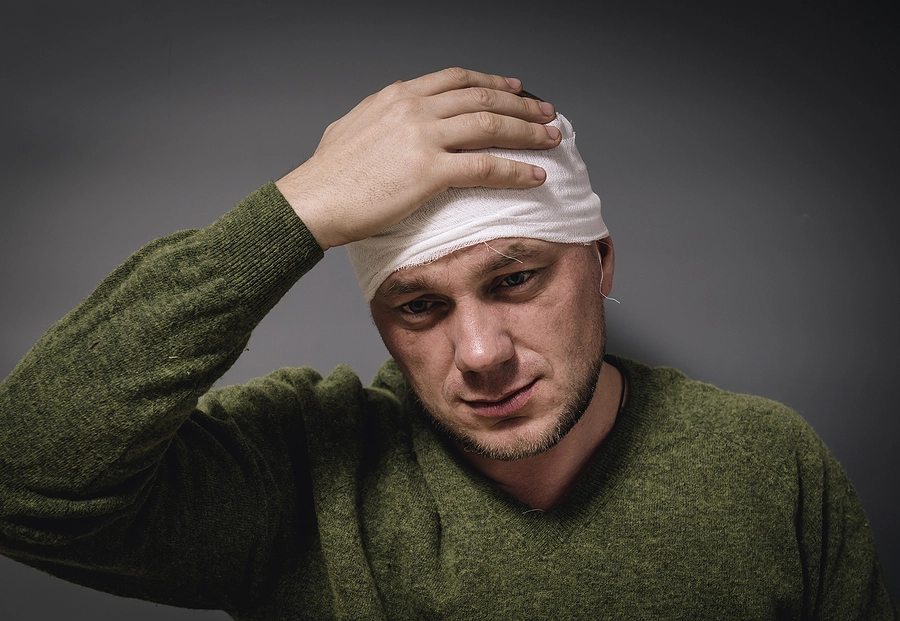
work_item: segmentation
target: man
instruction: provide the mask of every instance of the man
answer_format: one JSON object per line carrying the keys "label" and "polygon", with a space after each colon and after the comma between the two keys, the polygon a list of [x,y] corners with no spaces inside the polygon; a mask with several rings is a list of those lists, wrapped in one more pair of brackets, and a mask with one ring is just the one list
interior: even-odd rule
{"label": "man", "polygon": [[[844,474],[809,428],[794,413],[765,400],[724,393],[674,372],[604,355],[603,302],[613,284],[614,252],[567,122],[547,103],[519,96],[519,81],[455,69],[388,86],[328,128],[312,158],[277,182],[263,187],[210,227],[157,240],[136,253],[40,341],[0,387],[0,547],[11,557],[91,587],[182,606],[220,608],[241,619],[358,618],[898,618],[897,608],[884,586],[865,516]],[[347,244],[380,333],[393,357],[367,389],[346,367],[323,379],[310,369],[283,369],[241,387],[208,390],[243,350],[252,329],[281,297],[331,247]]]}

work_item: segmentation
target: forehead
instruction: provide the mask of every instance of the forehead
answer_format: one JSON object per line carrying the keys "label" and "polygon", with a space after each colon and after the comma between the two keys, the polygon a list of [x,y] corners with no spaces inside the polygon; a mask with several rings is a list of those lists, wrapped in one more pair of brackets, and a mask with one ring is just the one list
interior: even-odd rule
{"label": "forehead", "polygon": [[461,249],[426,264],[401,268],[389,276],[378,289],[375,297],[389,297],[405,295],[439,287],[443,283],[449,284],[456,281],[478,280],[504,270],[511,269],[528,261],[537,261],[555,258],[571,244],[562,244],[527,238],[503,238],[481,243]]}

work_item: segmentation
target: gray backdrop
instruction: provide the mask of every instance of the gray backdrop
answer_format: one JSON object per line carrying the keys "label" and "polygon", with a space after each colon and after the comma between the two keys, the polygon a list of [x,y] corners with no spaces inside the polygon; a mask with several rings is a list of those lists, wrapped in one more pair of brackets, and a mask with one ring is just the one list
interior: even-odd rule
{"label": "gray backdrop", "polygon": [[[900,592],[900,516],[895,373],[898,367],[898,163],[897,14],[877,5],[856,2],[855,8],[748,3],[754,8],[722,8],[723,3],[443,2],[233,2],[32,1],[6,1],[0,18],[2,219],[0,223],[0,370],[3,377],[48,326],[87,295],[99,280],[145,241],[175,230],[205,225],[261,184],[286,172],[312,153],[324,128],[365,96],[390,83],[454,64],[521,77],[528,89],[553,102],[572,120],[616,243],[617,271],[609,316],[610,350],[652,364],[672,365],[728,389],[764,395],[790,404],[814,426],[849,472],[868,512],[891,590]],[[248,351],[222,382],[240,382],[280,366],[308,363],[327,373],[338,361],[352,364],[367,381],[385,355],[341,249],[335,251],[277,307],[255,333]],[[222,613],[180,611],[88,591],[0,558],[0,616],[4,619],[221,619]]]}

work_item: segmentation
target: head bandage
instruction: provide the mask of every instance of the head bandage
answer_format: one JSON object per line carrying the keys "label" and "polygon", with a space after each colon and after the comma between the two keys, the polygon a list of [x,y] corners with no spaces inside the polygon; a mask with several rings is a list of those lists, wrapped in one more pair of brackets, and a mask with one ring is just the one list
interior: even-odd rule
{"label": "head bandage", "polygon": [[568,120],[558,113],[557,118],[549,124],[558,128],[563,136],[560,145],[550,150],[514,150],[493,148],[476,151],[540,166],[547,172],[546,181],[539,187],[526,189],[452,188],[424,204],[410,216],[372,237],[346,245],[350,259],[367,301],[371,301],[380,285],[396,270],[433,261],[462,248],[501,238],[530,238],[562,243],[587,243],[609,236],[608,230],[601,217],[600,200],[591,188],[586,168],[575,146],[575,134]]}

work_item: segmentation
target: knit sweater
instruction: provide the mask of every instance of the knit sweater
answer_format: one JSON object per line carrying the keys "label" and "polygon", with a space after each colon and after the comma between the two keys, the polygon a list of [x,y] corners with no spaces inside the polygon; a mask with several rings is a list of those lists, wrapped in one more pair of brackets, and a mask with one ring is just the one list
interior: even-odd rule
{"label": "knit sweater", "polygon": [[654,369],[620,358],[630,398],[587,471],[562,503],[548,512],[532,511],[465,466],[432,428],[394,362],[386,363],[368,388],[345,366],[325,378],[308,368],[285,368],[241,386],[209,390],[244,349],[252,330],[288,289],[322,257],[321,249],[271,183],[206,229],[179,233],[148,244],[109,276],[83,303],[49,330],[0,386],[0,549],[8,556],[66,579],[109,592],[187,607],[221,608],[238,619],[872,619],[899,619],[898,608],[884,587],[867,519],[845,474],[810,428],[790,410],[768,400],[728,393],[688,379],[674,369]]}

